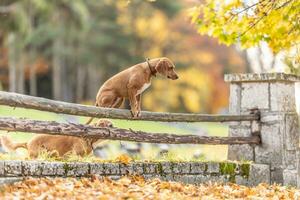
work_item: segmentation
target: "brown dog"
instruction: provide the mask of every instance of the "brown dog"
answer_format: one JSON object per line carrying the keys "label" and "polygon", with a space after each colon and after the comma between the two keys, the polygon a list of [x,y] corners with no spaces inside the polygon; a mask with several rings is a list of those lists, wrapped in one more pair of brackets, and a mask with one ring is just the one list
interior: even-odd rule
{"label": "brown dog", "polygon": [[[33,137],[29,142],[21,143],[13,143],[8,136],[1,136],[1,143],[5,150],[10,151],[14,151],[18,148],[27,148],[28,152],[30,158],[37,158],[39,154],[43,151],[50,152],[53,156],[57,156],[61,157],[69,153],[74,153],[77,155],[82,156],[90,154],[92,152],[94,144],[102,141],[98,139],[91,139],[79,137],[72,136],[50,135],[43,134],[39,135]],[[94,126],[101,127],[112,127],[111,121],[104,119],[100,119]]]}
{"label": "brown dog", "polygon": [[[96,102],[94,106],[115,108],[119,108],[123,102],[125,98],[128,98],[129,100],[133,117],[137,117],[140,115],[141,107],[141,96],[142,92],[150,86],[151,82],[151,78],[158,73],[168,78],[174,80],[179,78],[175,71],[175,67],[171,60],[165,57],[161,57],[163,58],[159,58],[148,60],[145,62],[137,64],[117,74],[105,82],[99,90],[96,98]],[[94,118],[90,118],[86,124],[89,124]]]}

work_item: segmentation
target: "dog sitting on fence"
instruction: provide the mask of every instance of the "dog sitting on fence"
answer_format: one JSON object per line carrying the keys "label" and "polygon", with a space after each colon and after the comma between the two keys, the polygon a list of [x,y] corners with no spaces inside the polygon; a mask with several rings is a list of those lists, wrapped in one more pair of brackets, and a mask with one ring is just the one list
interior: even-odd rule
{"label": "dog sitting on fence", "polygon": [[[132,115],[136,118],[140,115],[141,107],[141,96],[142,92],[150,86],[151,82],[151,78],[156,76],[157,73],[162,75],[168,78],[174,80],[179,78],[175,71],[175,67],[171,60],[165,57],[160,57],[162,58],[148,59],[147,58],[146,62],[140,63],[133,66],[115,75],[106,81],[99,90],[96,99],[95,106],[103,107],[118,108],[121,106],[125,98],[129,99],[131,110]],[[93,119],[94,118],[90,118],[86,124],[90,124]]]}
{"label": "dog sitting on fence", "polygon": [[[1,142],[2,146],[5,150],[9,152],[14,151],[19,148],[23,148],[27,149],[30,158],[37,158],[40,153],[44,151],[48,152],[51,156],[62,157],[70,153],[73,153],[77,155],[82,156],[87,155],[91,153],[93,149],[93,145],[97,144],[103,141],[99,139],[92,139],[81,137],[71,136],[51,135],[43,134],[41,135],[37,135],[32,138],[29,142],[19,143],[15,143],[7,136],[1,136]],[[100,127],[113,127],[111,120],[101,119],[93,126]]]}

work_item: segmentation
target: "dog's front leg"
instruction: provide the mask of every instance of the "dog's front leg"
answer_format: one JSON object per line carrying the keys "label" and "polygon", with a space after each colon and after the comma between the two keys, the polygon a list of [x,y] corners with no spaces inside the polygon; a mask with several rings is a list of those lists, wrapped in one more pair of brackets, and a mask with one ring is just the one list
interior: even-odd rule
{"label": "dog's front leg", "polygon": [[136,96],[137,102],[136,107],[137,113],[138,118],[141,114],[141,94],[139,94]]}
{"label": "dog's front leg", "polygon": [[138,117],[137,106],[137,99],[136,95],[137,97],[136,93],[137,95],[137,90],[131,89],[129,89],[128,93],[129,99],[131,110],[132,115],[134,118]]}

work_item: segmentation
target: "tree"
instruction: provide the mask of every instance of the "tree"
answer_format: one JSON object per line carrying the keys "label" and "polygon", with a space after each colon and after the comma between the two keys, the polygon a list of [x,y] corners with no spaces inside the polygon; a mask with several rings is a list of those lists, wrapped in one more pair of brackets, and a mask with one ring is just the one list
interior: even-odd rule
{"label": "tree", "polygon": [[199,33],[208,35],[217,38],[220,42],[228,45],[233,44],[240,43],[243,48],[248,48],[257,45],[262,41],[266,42],[275,53],[281,50],[287,50],[300,43],[300,1],[296,0],[260,0],[254,4],[253,1],[235,0],[228,1],[218,0],[206,0],[204,4],[197,6],[192,9],[192,20],[198,28]]}

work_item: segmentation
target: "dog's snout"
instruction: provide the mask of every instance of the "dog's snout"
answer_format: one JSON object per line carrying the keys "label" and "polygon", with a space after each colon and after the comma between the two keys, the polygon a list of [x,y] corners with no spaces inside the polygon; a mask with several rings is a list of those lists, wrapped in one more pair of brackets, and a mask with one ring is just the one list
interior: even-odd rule
{"label": "dog's snout", "polygon": [[175,80],[179,78],[179,76],[177,75],[175,75]]}

